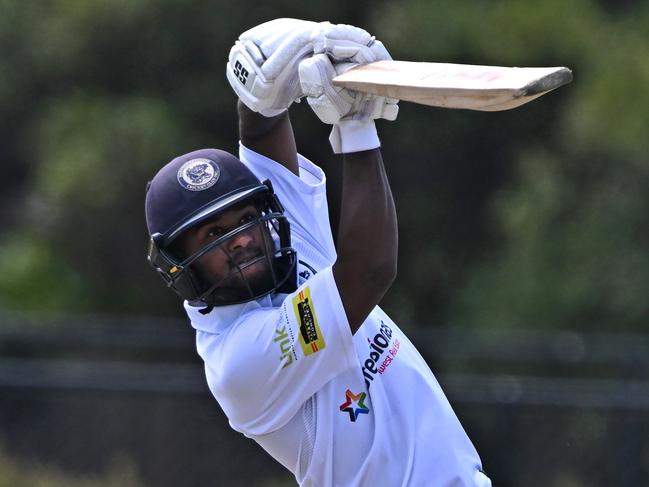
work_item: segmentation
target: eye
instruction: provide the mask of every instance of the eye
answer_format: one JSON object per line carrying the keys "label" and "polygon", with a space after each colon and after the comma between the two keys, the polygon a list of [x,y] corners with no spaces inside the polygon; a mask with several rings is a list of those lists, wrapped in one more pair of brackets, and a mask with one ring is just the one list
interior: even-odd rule
{"label": "eye", "polygon": [[249,222],[252,221],[257,218],[257,215],[255,213],[251,212],[250,213],[246,213],[240,220],[240,224],[244,224]]}
{"label": "eye", "polygon": [[220,236],[223,235],[224,231],[221,227],[213,227],[209,229],[208,228],[207,234],[206,234],[208,238],[215,238]]}

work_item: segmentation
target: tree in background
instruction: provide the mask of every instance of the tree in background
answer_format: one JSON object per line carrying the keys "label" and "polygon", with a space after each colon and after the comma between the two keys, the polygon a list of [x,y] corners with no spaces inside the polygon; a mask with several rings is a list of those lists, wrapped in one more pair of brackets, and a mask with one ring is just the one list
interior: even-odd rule
{"label": "tree in background", "polygon": [[[289,16],[358,24],[377,34],[398,59],[509,65],[567,65],[576,72],[573,84],[515,111],[498,113],[444,111],[402,103],[399,121],[380,128],[399,213],[402,238],[399,278],[384,305],[396,319],[418,325],[639,328],[648,317],[649,271],[648,120],[649,42],[649,6],[639,2],[619,4],[591,0],[471,2],[467,1],[333,2],[312,7],[288,0],[261,7],[250,1],[237,2],[120,0],[113,2],[68,0],[63,2],[0,2],[0,51],[5,67],[0,83],[2,157],[5,185],[0,204],[0,306],[17,309],[152,314],[181,314],[176,298],[161,287],[143,259],[147,239],[142,211],[146,180],[172,156],[200,147],[218,146],[236,152],[235,102],[223,72],[228,49],[241,30],[274,17]],[[339,176],[337,164],[326,143],[327,128],[317,122],[306,107],[298,106],[293,114],[301,152],[324,166],[334,184]]]}

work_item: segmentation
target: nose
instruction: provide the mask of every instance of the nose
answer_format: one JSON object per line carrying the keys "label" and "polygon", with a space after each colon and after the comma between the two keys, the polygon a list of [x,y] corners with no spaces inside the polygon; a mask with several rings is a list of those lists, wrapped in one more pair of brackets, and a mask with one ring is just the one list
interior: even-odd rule
{"label": "nose", "polygon": [[253,242],[253,237],[250,230],[245,230],[238,233],[229,239],[228,244],[228,250],[233,251],[239,249],[243,249],[247,248],[249,244]]}

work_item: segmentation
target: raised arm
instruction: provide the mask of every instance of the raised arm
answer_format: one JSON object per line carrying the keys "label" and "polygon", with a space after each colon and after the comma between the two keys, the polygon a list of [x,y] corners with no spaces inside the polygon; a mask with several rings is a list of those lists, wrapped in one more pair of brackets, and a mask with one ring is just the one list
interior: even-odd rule
{"label": "raised arm", "polygon": [[240,137],[244,145],[276,161],[298,175],[296,144],[287,111],[293,101],[306,95],[309,104],[322,121],[333,125],[330,141],[334,152],[343,154],[343,185],[337,256],[333,273],[352,332],[357,330],[388,289],[396,274],[397,229],[394,205],[379,149],[380,145],[373,120],[379,118],[394,120],[398,113],[397,100],[358,94],[333,86],[331,80],[335,75],[356,64],[391,58],[383,44],[364,30],[352,26],[284,19],[276,19],[242,33],[230,52],[227,71],[228,81],[240,99],[239,106]]}
{"label": "raised arm", "polygon": [[396,277],[398,241],[396,212],[388,180],[386,175],[380,149],[344,154],[343,163],[343,179],[340,222],[338,236],[338,258],[333,267],[334,276],[352,332],[356,331],[371,311],[380,301]]}
{"label": "raised arm", "polygon": [[247,147],[281,164],[298,176],[299,173],[296,144],[289,116],[288,111],[273,117],[266,117],[251,110],[239,100],[238,104],[240,140]]}
{"label": "raised arm", "polygon": [[377,58],[376,47],[380,45],[367,31],[353,26],[286,18],[280,18],[263,23],[242,33],[230,51],[226,72],[228,81],[239,98],[240,139],[248,147],[275,160],[296,174],[298,170],[297,157],[294,138],[287,110],[294,101],[305,96],[298,78],[298,68],[301,62],[317,53],[323,53],[337,59],[353,63],[371,62]]}
{"label": "raised arm", "polygon": [[[378,118],[394,120],[398,112],[396,100],[364,95],[335,88],[330,81],[344,66],[334,65],[327,55],[316,55],[300,64],[300,79],[309,104],[318,117],[324,122],[333,124],[330,140],[334,152],[343,154],[343,177],[340,221],[337,243],[337,260],[332,268],[334,276],[352,332],[357,330],[388,289],[396,276],[398,242],[396,213],[390,187],[384,167],[374,120]],[[383,52],[382,57],[390,57],[380,43],[374,47],[377,53]]]}

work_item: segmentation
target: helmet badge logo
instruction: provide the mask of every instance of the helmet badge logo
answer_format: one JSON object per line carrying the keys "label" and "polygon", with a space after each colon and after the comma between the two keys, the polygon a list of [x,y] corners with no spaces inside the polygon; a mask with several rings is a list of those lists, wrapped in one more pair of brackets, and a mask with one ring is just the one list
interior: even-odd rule
{"label": "helmet badge logo", "polygon": [[219,178],[220,174],[220,168],[215,162],[205,158],[197,158],[186,162],[182,165],[177,174],[177,178],[180,185],[184,188],[191,191],[201,191],[209,188],[215,184]]}

